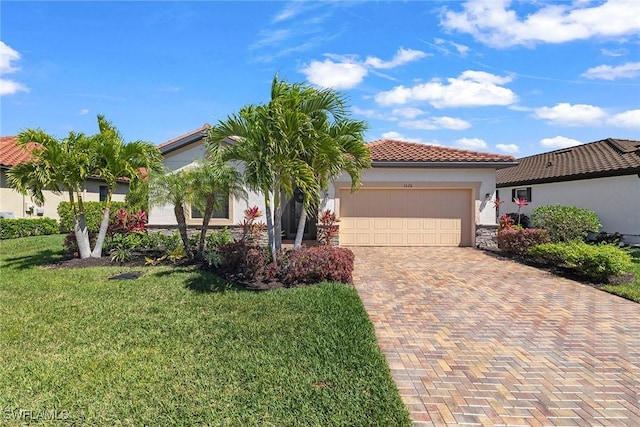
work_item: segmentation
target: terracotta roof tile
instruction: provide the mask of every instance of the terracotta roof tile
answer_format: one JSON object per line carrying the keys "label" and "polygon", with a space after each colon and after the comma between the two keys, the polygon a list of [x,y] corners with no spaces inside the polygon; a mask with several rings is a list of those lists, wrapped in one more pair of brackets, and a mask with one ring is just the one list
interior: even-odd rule
{"label": "terracotta roof tile", "polygon": [[615,139],[610,138],[573,147],[553,151],[519,159],[519,165],[497,171],[497,186],[502,187],[527,184],[584,179],[592,177],[613,176],[626,175],[640,173],[640,141]]}
{"label": "terracotta roof tile", "polygon": [[16,136],[7,136],[3,137],[0,137],[0,167],[9,167],[31,160],[31,154],[30,150],[39,145],[36,143],[31,143],[27,145],[27,149],[24,149],[18,145],[18,140]]}
{"label": "terracotta roof tile", "polygon": [[490,163],[495,162],[514,162],[515,158],[512,156],[478,152],[439,146],[393,140],[379,140],[367,144],[371,151],[372,162],[397,162],[408,163],[415,162],[444,162],[459,163],[467,162],[471,163],[484,162]]}

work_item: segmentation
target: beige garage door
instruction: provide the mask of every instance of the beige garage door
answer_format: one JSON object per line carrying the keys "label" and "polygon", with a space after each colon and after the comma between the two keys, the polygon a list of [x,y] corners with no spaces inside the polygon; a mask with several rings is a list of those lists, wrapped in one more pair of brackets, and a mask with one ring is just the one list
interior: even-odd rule
{"label": "beige garage door", "polygon": [[471,190],[465,189],[362,189],[353,194],[343,188],[340,192],[340,244],[348,246],[472,246],[471,228]]}

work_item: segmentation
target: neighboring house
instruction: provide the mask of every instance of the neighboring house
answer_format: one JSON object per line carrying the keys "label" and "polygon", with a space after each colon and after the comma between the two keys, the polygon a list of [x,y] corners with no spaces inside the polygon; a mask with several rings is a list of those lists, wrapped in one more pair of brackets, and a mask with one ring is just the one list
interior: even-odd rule
{"label": "neighboring house", "polygon": [[625,235],[625,241],[631,244],[640,242],[640,141],[615,139],[610,138],[603,140],[540,154],[520,159],[517,166],[497,171],[497,184],[500,198],[506,202],[500,209],[503,213],[516,211],[515,204],[509,203],[516,197],[526,199],[530,204],[521,210],[529,216],[536,207],[555,204],[580,207],[595,211],[602,223],[602,230],[610,233],[617,232]]}
{"label": "neighboring house", "polygon": [[[476,232],[481,228],[495,229],[496,214],[494,205],[496,169],[516,165],[514,157],[391,140],[382,140],[369,143],[373,167],[362,172],[362,187],[355,193],[351,193],[349,177],[345,174],[334,181],[327,192],[321,209],[332,209],[339,218],[340,231],[339,236],[340,244],[350,246],[475,246]],[[204,137],[208,124],[201,128],[160,145],[166,167],[171,171],[186,167],[204,155]],[[247,200],[235,200],[229,198],[228,203],[212,222],[213,225],[234,225],[242,221],[244,208],[256,205],[264,211],[264,197],[250,192]],[[301,206],[294,198],[284,206],[283,227],[287,238],[293,238]],[[151,210],[149,224],[158,227],[176,226],[172,207],[166,206]],[[315,217],[310,222],[308,237],[314,238]],[[196,226],[202,222],[198,217],[191,217],[188,224]]]}
{"label": "neighboring house", "polygon": [[[8,181],[7,172],[11,167],[20,163],[31,160],[30,148],[24,149],[18,145],[16,136],[8,136],[0,138],[0,216],[16,218],[30,218],[47,217],[59,220],[57,209],[58,205],[61,201],[69,201],[68,194],[64,193],[57,195],[49,191],[44,191],[45,204],[39,208],[28,195],[24,196],[10,186]],[[87,180],[84,187],[83,196],[85,201],[106,201],[107,188],[103,180],[95,178]],[[112,201],[124,201],[128,188],[128,183],[123,180],[117,187],[112,197]]]}

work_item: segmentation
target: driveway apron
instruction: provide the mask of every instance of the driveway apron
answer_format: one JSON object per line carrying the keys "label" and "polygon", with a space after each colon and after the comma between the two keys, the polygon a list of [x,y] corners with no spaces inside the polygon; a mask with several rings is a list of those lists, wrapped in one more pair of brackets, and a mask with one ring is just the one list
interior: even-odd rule
{"label": "driveway apron", "polygon": [[356,259],[354,283],[374,325],[379,344],[388,362],[395,382],[416,426],[447,425],[600,426],[640,426],[640,305],[582,284],[471,248],[354,248]]}

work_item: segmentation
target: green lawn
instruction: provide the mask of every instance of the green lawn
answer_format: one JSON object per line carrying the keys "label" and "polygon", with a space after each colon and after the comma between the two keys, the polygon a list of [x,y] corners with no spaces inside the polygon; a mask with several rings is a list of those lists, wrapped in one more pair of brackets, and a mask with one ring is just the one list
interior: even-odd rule
{"label": "green lawn", "polygon": [[[267,426],[410,425],[410,421],[376,343],[373,328],[353,287],[330,284],[304,288],[257,293],[232,289],[214,275],[191,268],[143,267],[138,268],[110,267],[69,270],[42,269],[36,265],[60,258],[61,236],[43,236],[0,242],[0,409],[1,425],[19,425],[34,419],[67,419],[68,425],[263,425]],[[107,280],[113,274],[132,270],[145,272],[135,281]]]}
{"label": "green lawn", "polygon": [[633,261],[636,278],[634,283],[621,285],[609,285],[601,288],[609,292],[634,301],[640,303],[640,248],[630,251]]}

